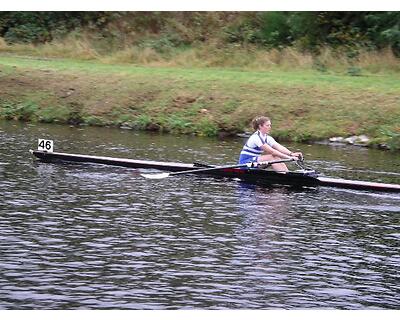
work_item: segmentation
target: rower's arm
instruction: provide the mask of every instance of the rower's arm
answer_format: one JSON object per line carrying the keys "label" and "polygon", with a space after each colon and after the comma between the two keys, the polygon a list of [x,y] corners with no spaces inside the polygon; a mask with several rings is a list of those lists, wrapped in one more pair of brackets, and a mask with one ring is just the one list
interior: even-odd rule
{"label": "rower's arm", "polygon": [[290,150],[278,143],[277,142],[274,146],[274,148],[278,150],[282,153],[290,157],[290,158],[295,157],[300,158],[298,159],[302,158],[302,153],[300,152],[291,152]]}
{"label": "rower's arm", "polygon": [[274,148],[281,152],[282,153],[288,156],[290,156],[291,152],[290,150],[278,143],[277,142],[274,146]]}
{"label": "rower's arm", "polygon": [[274,146],[274,148],[271,147],[267,144],[262,145],[261,148],[269,154],[285,159],[291,159],[290,152],[289,150],[278,143],[277,142]]}

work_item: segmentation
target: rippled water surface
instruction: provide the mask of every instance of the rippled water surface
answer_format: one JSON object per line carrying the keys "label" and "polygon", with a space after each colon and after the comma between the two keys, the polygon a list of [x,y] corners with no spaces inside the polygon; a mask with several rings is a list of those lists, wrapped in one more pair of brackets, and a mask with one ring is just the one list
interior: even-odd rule
{"label": "rippled water surface", "polygon": [[[400,196],[395,194],[343,190],[328,188],[302,190],[250,187],[232,180],[185,175],[155,181],[142,178],[139,170],[99,165],[69,164],[48,164],[35,161],[27,151],[36,148],[37,138],[49,138],[55,140],[55,151],[156,160],[226,164],[235,163],[242,141],[238,139],[222,141],[201,138],[152,135],[105,128],[73,128],[62,126],[37,126],[8,122],[0,122],[0,309],[219,309],[324,308],[355,309],[400,308]],[[400,183],[400,154],[372,150],[315,145],[290,145],[304,151],[309,165],[330,176]]]}

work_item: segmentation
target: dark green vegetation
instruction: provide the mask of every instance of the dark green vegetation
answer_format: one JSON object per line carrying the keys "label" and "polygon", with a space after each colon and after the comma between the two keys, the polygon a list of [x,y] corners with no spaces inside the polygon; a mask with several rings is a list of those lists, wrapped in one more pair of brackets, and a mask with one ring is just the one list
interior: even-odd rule
{"label": "dark green vegetation", "polygon": [[43,12],[1,12],[0,17],[0,35],[9,43],[44,43],[65,37],[69,32],[95,31],[96,36],[107,42],[108,48],[112,47],[125,46],[128,42],[161,50],[175,47],[191,45],[195,42],[205,42],[212,38],[219,38],[228,43],[253,43],[261,46],[278,48],[282,46],[296,45],[306,50],[317,50],[321,46],[344,46],[353,48],[348,55],[357,55],[356,49],[362,47],[373,49],[391,47],[398,55],[400,51],[400,35],[399,30],[400,12],[250,12],[244,13],[230,12]]}

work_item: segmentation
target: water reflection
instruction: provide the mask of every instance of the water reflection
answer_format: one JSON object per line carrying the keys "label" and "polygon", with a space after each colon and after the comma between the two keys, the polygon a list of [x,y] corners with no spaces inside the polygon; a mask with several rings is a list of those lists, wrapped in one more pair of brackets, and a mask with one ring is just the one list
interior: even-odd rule
{"label": "water reflection", "polygon": [[[267,190],[263,188],[246,186],[238,189],[241,201],[240,212],[245,222],[237,232],[238,237],[242,243],[236,261],[246,273],[246,278],[252,280],[245,287],[257,288],[259,294],[274,307],[283,307],[289,305],[300,307],[326,307],[325,301],[330,301],[331,306],[341,308],[346,304],[348,308],[361,308],[366,306],[398,304],[394,288],[378,287],[379,294],[391,297],[384,302],[366,290],[366,282],[377,280],[379,276],[377,264],[391,270],[395,265],[388,266],[384,261],[390,256],[398,263],[398,250],[393,242],[393,237],[387,237],[378,244],[374,244],[376,235],[382,232],[375,229],[384,223],[381,219],[398,220],[398,216],[388,216],[395,212],[400,213],[398,202],[391,206],[392,212],[386,210],[384,205],[379,208],[384,217],[372,213],[375,221],[371,221],[371,213],[377,209],[370,205],[366,207],[367,211],[362,212],[366,219],[360,224],[360,216],[355,217],[351,214],[361,214],[358,207],[355,212],[349,208],[349,202],[338,210],[335,204],[337,200],[336,196],[321,202],[321,191],[307,190],[307,203],[303,202],[304,193],[286,189],[278,190]],[[375,249],[387,245],[391,248],[385,254]],[[289,296],[282,295],[283,292],[292,292]],[[342,211],[346,211],[350,214],[343,216]],[[251,260],[250,266],[246,258]],[[389,197],[392,201],[395,197]],[[325,214],[321,219],[321,213]]]}
{"label": "water reflection", "polygon": [[[217,164],[232,163],[241,147],[241,141],[218,141],[210,139],[141,134],[104,128],[75,128],[56,126],[25,126],[11,122],[1,123],[0,162],[0,309],[95,309],[260,308],[337,308],[342,309],[395,308],[399,306],[397,269],[400,262],[399,196],[392,194],[326,189],[305,189],[249,187],[229,179],[218,179],[202,176],[180,176],[154,181],[142,179],[139,170],[98,165],[68,164],[49,164],[33,161],[26,150],[35,147],[37,137],[56,140],[56,150],[71,152],[155,160],[192,161]],[[358,159],[357,170],[385,171],[388,162],[393,163],[390,172],[398,172],[400,160],[392,154],[366,150],[344,152],[323,146],[301,146],[309,155],[311,165],[322,171],[334,174],[342,170],[355,169],[354,158]],[[361,172],[364,179],[373,173]],[[388,175],[389,179],[398,179],[397,175]]]}

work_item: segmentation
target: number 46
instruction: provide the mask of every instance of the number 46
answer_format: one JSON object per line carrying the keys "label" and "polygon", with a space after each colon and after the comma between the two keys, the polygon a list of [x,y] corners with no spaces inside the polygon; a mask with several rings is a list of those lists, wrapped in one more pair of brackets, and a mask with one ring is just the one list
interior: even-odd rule
{"label": "number 46", "polygon": [[53,152],[53,142],[52,140],[38,139],[38,150],[43,151],[49,152]]}

